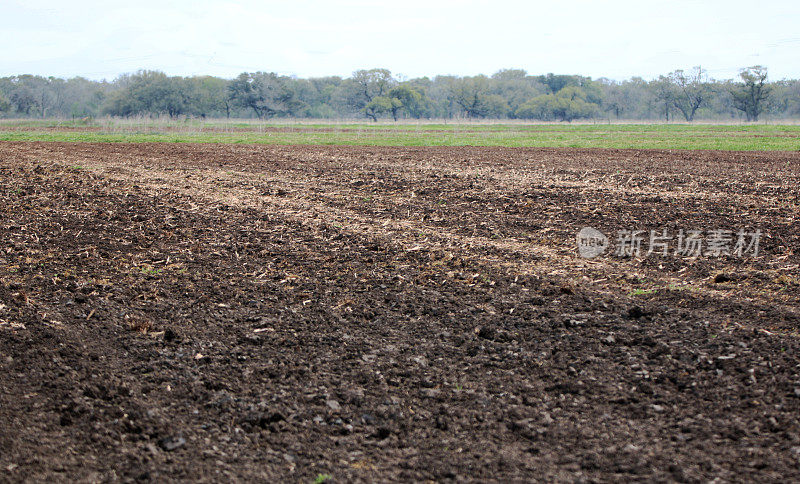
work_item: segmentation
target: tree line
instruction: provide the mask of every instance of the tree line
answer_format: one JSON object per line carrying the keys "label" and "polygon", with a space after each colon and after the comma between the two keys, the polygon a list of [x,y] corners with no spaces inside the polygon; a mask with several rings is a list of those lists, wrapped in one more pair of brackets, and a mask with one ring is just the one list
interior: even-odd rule
{"label": "tree line", "polygon": [[620,82],[603,78],[598,79],[577,75],[530,75],[521,69],[503,69],[490,76],[442,76],[407,79],[396,76],[386,69],[358,70],[347,78],[333,76],[304,79],[267,72],[246,72],[233,79],[205,76],[171,76],[159,71],[141,71],[120,76],[112,81],[94,81],[79,77],[68,79],[27,75],[0,77],[0,117],[34,117],[85,118],[99,116],[156,116],[214,118],[363,118],[375,121],[382,119],[515,119],[568,122],[583,119],[606,120],[655,120],[692,122],[697,119],[757,121],[767,115],[776,119],[800,118],[800,80],[768,81],[768,70],[761,65],[741,69],[737,79],[714,80],[701,67],[674,71],[649,81],[636,77]]}

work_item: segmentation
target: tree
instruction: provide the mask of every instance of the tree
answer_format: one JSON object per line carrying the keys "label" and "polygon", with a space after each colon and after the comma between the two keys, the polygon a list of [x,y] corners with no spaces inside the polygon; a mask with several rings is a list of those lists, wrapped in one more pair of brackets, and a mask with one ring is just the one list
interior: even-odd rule
{"label": "tree", "polygon": [[118,83],[125,86],[111,96],[105,108],[105,112],[112,115],[125,116],[144,114],[166,114],[172,117],[187,114],[191,100],[190,90],[185,79],[181,77],[168,77],[165,73],[158,71],[139,71],[131,76],[123,76]]}
{"label": "tree", "polygon": [[734,85],[730,92],[734,100],[734,106],[745,114],[747,122],[757,121],[759,116],[763,111],[771,92],[771,87],[766,84],[768,75],[766,67],[758,65],[745,68],[740,71],[740,77],[743,81]]}
{"label": "tree", "polygon": [[205,118],[215,113],[225,113],[226,117],[230,118],[231,104],[227,90],[228,81],[218,78],[210,76],[201,76],[186,78],[187,113]]}
{"label": "tree", "polygon": [[772,90],[771,95],[770,110],[784,117],[791,118],[797,118],[800,114],[800,80],[783,80],[772,83]]}
{"label": "tree", "polygon": [[2,93],[0,93],[0,112],[6,112],[10,110],[11,108],[11,103],[6,99]]}
{"label": "tree", "polygon": [[652,119],[658,115],[656,106],[657,102],[653,93],[649,86],[647,81],[640,77],[634,77],[629,80],[624,81],[621,85],[621,94],[624,100],[626,116],[632,119]]}
{"label": "tree", "polygon": [[464,111],[469,118],[486,117],[489,112],[486,98],[488,89],[488,79],[484,76],[479,76],[462,78],[454,80],[450,86],[450,99]]}
{"label": "tree", "polygon": [[665,121],[669,122],[671,110],[673,106],[675,97],[675,89],[669,77],[661,75],[658,79],[651,82],[651,86],[655,94],[655,97],[662,107]]}
{"label": "tree", "polygon": [[563,87],[557,94],[547,94],[535,97],[522,105],[515,113],[517,117],[530,119],[555,120],[570,122],[575,119],[590,118],[596,115],[599,104],[588,101],[587,93],[581,88],[574,86]]}
{"label": "tree", "polygon": [[85,118],[92,117],[98,114],[103,103],[106,97],[109,86],[105,81],[99,82],[92,81],[82,77],[75,77],[66,81],[63,92],[63,107],[60,114],[69,116],[73,118]]}
{"label": "tree", "polygon": [[552,73],[546,74],[548,75],[538,76],[537,80],[549,88],[551,94],[556,94],[564,88],[568,86],[578,86],[578,76],[566,75],[556,75]]}
{"label": "tree", "polygon": [[407,83],[403,83],[394,87],[389,90],[388,95],[392,100],[391,112],[394,120],[397,121],[401,111],[404,110],[412,117],[417,119],[421,118],[427,109],[429,101],[423,92]]}
{"label": "tree", "polygon": [[8,94],[9,100],[15,111],[29,115],[35,114],[44,118],[52,106],[54,99],[53,93],[51,92],[48,79],[40,76],[25,75],[11,77],[8,83]]}
{"label": "tree", "polygon": [[603,99],[602,107],[604,111],[614,113],[616,119],[620,119],[621,114],[626,111],[626,97],[621,84],[617,83],[614,81],[606,79],[601,79],[601,84],[605,91]]}
{"label": "tree", "polygon": [[495,94],[486,95],[483,100],[485,116],[491,118],[507,118],[511,108],[504,98],[502,96]]}
{"label": "tree", "polygon": [[46,78],[38,76],[22,76],[29,79],[28,81],[32,89],[38,111],[41,118],[45,118],[52,107],[54,107],[58,100],[55,90],[52,88],[56,78]]}
{"label": "tree", "polygon": [[387,93],[390,88],[396,84],[389,69],[375,68],[368,70],[359,70],[354,72],[352,78],[360,87],[366,101],[371,101],[374,97],[383,96]]}
{"label": "tree", "polygon": [[350,78],[330,77],[302,79],[263,72],[245,73],[232,80],[209,76],[173,77],[158,71],[141,71],[122,75],[111,81],[94,81],[79,77],[68,79],[27,75],[0,77],[0,112],[7,116],[90,118],[103,112],[114,116],[155,115],[211,117],[219,116],[267,118],[281,116],[320,118],[361,117],[374,121],[390,117],[395,120],[406,118],[520,118],[565,121],[593,117],[601,113],[604,118],[674,121],[677,115],[689,122],[696,119],[757,120],[765,113],[789,119],[800,118],[800,80],[787,79],[768,83],[766,68],[755,66],[742,70],[737,79],[713,80],[699,67],[684,71],[677,70],[651,81],[636,77],[621,82],[575,75],[530,75],[522,69],[501,69],[490,76],[480,75],[471,77],[441,76],[402,80],[385,69],[356,70]]}
{"label": "tree", "polygon": [[364,111],[367,117],[369,117],[373,122],[377,122],[377,117],[384,113],[392,112],[395,117],[394,119],[397,120],[396,113],[399,108],[402,107],[402,103],[398,99],[387,96],[376,96],[364,107]]}
{"label": "tree", "polygon": [[236,103],[244,108],[251,109],[258,118],[268,118],[280,115],[290,114],[303,107],[305,103],[295,98],[294,94],[287,84],[288,78],[281,77],[274,73],[255,72],[257,73],[242,73],[228,85],[231,99]]}
{"label": "tree", "polygon": [[[397,84],[390,71],[386,69],[378,68],[367,70],[359,70],[354,72],[352,78],[354,90],[348,97],[348,103],[354,108],[362,112],[373,121],[377,121],[377,115],[392,109],[391,105],[394,104],[387,97],[388,91]],[[378,100],[375,98],[387,98]]]}
{"label": "tree", "polygon": [[334,118],[341,114],[334,108],[337,90],[342,83],[342,79],[337,76],[329,76],[331,77],[313,78],[307,80],[309,88],[300,90],[300,95],[307,96],[302,98],[305,102],[309,104],[308,116],[316,118]]}
{"label": "tree", "polygon": [[[457,76],[447,76],[436,76],[433,80],[424,79],[426,94],[430,100],[430,105],[429,116],[434,117],[451,118],[464,110],[453,100],[452,90],[453,84],[458,80]],[[420,80],[410,81],[412,84]]]}
{"label": "tree", "polygon": [[492,95],[500,96],[505,102],[507,107],[500,117],[508,115],[513,116],[517,109],[524,103],[530,99],[546,92],[547,88],[532,77],[527,75],[526,71],[519,69],[503,69],[492,75],[490,82],[489,90]]}
{"label": "tree", "polygon": [[9,99],[16,112],[25,114],[26,115],[30,115],[32,110],[36,109],[37,103],[36,97],[33,91],[29,86],[19,83],[19,81],[13,81],[16,85],[9,95]]}
{"label": "tree", "polygon": [[709,85],[706,71],[697,65],[691,72],[686,73],[682,70],[677,70],[669,74],[669,80],[674,86],[672,93],[672,103],[683,115],[687,122],[692,122],[694,118],[696,111],[707,102],[707,97],[709,93]]}

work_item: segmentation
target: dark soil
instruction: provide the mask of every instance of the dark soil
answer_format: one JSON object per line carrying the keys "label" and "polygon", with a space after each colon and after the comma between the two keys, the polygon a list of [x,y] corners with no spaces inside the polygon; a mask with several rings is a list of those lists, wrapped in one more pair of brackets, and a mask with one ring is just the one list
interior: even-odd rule
{"label": "dark soil", "polygon": [[[0,143],[0,479],[9,481],[258,480],[311,482],[330,474],[332,481],[710,481],[797,481],[800,477],[800,263],[799,246],[800,154],[539,149],[305,147],[143,144]],[[587,261],[577,256],[575,233],[585,225],[613,234],[620,229],[759,229],[765,233],[759,257],[601,257]]]}

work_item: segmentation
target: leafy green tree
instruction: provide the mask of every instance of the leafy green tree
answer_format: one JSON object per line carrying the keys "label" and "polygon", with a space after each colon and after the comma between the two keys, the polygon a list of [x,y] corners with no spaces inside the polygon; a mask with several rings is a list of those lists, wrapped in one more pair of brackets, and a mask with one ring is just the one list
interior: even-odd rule
{"label": "leafy green tree", "polygon": [[209,76],[198,76],[185,79],[185,87],[186,92],[185,97],[187,101],[187,113],[193,115],[203,118],[219,113],[220,114],[224,113],[227,118],[230,118],[232,104],[227,92],[228,81],[220,78]]}
{"label": "leafy green tree", "polygon": [[489,106],[487,103],[489,81],[486,76],[480,75],[479,76],[456,79],[450,84],[450,99],[464,111],[468,118],[481,118],[486,117],[489,113]]}
{"label": "leafy green tree", "polygon": [[767,83],[768,72],[766,67],[758,65],[742,69],[740,72],[741,83],[736,84],[734,88],[730,91],[734,101],[735,108],[741,111],[745,114],[747,121],[757,121],[759,116],[764,110],[772,89]]}
{"label": "leafy green tree", "polygon": [[503,69],[489,77],[481,75],[472,77],[440,76],[399,81],[386,69],[356,70],[350,78],[331,77],[300,79],[269,73],[244,73],[232,81],[210,76],[172,77],[157,71],[141,71],[120,76],[112,82],[98,82],[80,78],[65,79],[27,75],[0,77],[4,111],[15,115],[44,117],[53,116],[91,117],[102,112],[117,116],[142,115],[256,117],[286,116],[327,118],[366,116],[370,121],[389,116],[393,119],[442,117],[499,118],[511,117],[567,121],[596,116],[601,112],[618,119],[653,119],[657,117],[670,121],[678,113],[689,122],[700,117],[705,119],[756,120],[764,113],[790,118],[800,117],[800,80],[767,81],[765,68],[755,66],[744,70],[737,80],[712,81],[700,67],[686,72],[678,70],[649,82],[637,77],[620,82],[574,75],[554,75],[533,76],[520,69]]}
{"label": "leafy green tree", "polygon": [[666,121],[669,122],[671,112],[676,96],[675,87],[669,77],[661,75],[658,79],[651,82],[651,87],[655,93],[655,97],[661,108]]}
{"label": "leafy green tree", "polygon": [[22,76],[28,79],[28,82],[32,90],[39,116],[44,119],[55,105],[56,105],[57,97],[52,87],[54,78],[46,78],[39,76]]}
{"label": "leafy green tree", "polygon": [[376,68],[368,70],[359,70],[354,72],[352,78],[359,86],[366,102],[372,101],[373,98],[385,95],[396,83],[389,70],[380,68]]}
{"label": "leafy green tree", "polygon": [[570,122],[575,119],[590,118],[597,114],[599,105],[588,101],[587,93],[581,88],[574,86],[563,87],[558,93],[538,96],[523,104],[516,112],[517,117],[526,119],[555,120]]}
{"label": "leafy green tree", "polygon": [[338,112],[334,108],[328,104],[322,103],[310,107],[308,111],[308,117],[313,118],[335,118],[338,116]]}
{"label": "leafy green tree", "polygon": [[6,112],[10,110],[11,110],[11,103],[6,99],[4,95],[0,91],[0,112]]}
{"label": "leafy green tree", "polygon": [[522,119],[535,119],[547,121],[553,119],[553,114],[552,103],[554,100],[554,94],[546,94],[544,95],[537,96],[522,104],[515,112],[515,117]]}
{"label": "leafy green tree", "polygon": [[[312,78],[305,81],[301,80],[303,86],[295,91],[298,97],[308,104],[307,116],[315,118],[334,118],[340,115],[336,107],[336,96],[338,87],[342,84],[342,79],[337,76],[328,76],[330,77]],[[341,105],[346,106],[344,102]]]}
{"label": "leafy green tree", "polygon": [[361,116],[365,113],[362,111],[368,102],[363,96],[361,88],[353,79],[347,78],[331,90],[329,103],[341,116]]}
{"label": "leafy green tree", "polygon": [[425,91],[430,101],[430,117],[451,118],[464,111],[453,99],[452,91],[454,83],[459,79],[455,76],[437,76],[431,80],[426,79],[409,81],[413,83],[423,82],[425,86]]}
{"label": "leafy green tree", "polygon": [[771,103],[771,110],[780,116],[788,118],[795,118],[800,117],[800,80],[783,80],[772,83]]}
{"label": "leafy green tree", "polygon": [[501,69],[492,75],[490,79],[497,81],[525,81],[527,74],[526,70],[520,69]]}
{"label": "leafy green tree", "polygon": [[504,118],[508,117],[511,108],[504,98],[497,94],[490,94],[484,97],[483,101],[485,113],[485,116],[491,118]]}
{"label": "leafy green tree", "polygon": [[526,71],[519,69],[504,69],[497,72],[491,76],[489,92],[502,98],[508,107],[498,117],[513,116],[517,109],[528,100],[541,94],[545,94],[548,89],[534,78],[527,75]]}
{"label": "leafy green tree", "polygon": [[274,73],[255,72],[257,73],[244,73],[239,76],[228,85],[231,99],[239,105],[247,109],[251,109],[258,118],[270,118],[275,116],[291,114],[304,108],[306,104],[295,97],[294,92],[289,88],[288,78],[279,76]]}
{"label": "leafy green tree", "polygon": [[419,89],[407,83],[403,83],[391,88],[388,93],[388,97],[392,99],[392,106],[390,110],[393,118],[396,122],[401,111],[405,111],[410,116],[417,119],[422,117],[427,108],[427,100],[425,94]]}
{"label": "leafy green tree", "polygon": [[161,71],[139,71],[134,74],[126,77],[119,82],[125,86],[110,97],[104,109],[106,113],[120,116],[164,114],[174,117],[188,113],[191,100],[191,95],[185,79],[181,77],[169,77]]}
{"label": "leafy green tree", "polygon": [[49,80],[41,76],[25,75],[11,77],[7,81],[5,90],[7,93],[9,101],[16,112],[29,116],[34,114],[43,117],[47,114],[49,108],[51,107],[53,98],[51,93],[48,88]]}
{"label": "leafy green tree", "polygon": [[364,107],[364,111],[367,117],[369,117],[372,121],[376,122],[378,117],[379,116],[384,113],[395,112],[403,105],[398,99],[387,96],[376,96]]}
{"label": "leafy green tree", "polygon": [[620,86],[620,94],[623,98],[624,111],[629,119],[653,119],[658,116],[657,102],[653,93],[649,87],[648,82],[640,77],[634,77],[623,82]]}
{"label": "leafy green tree", "polygon": [[366,70],[359,70],[354,72],[350,82],[346,87],[350,89],[346,96],[346,102],[353,110],[361,112],[374,121],[377,121],[377,115],[391,109],[392,102],[382,99],[372,102],[377,98],[386,98],[389,90],[397,84],[390,71],[386,69],[378,68]]}
{"label": "leafy green tree", "polygon": [[538,76],[538,80],[548,88],[551,94],[555,94],[568,86],[579,86],[579,77],[570,75],[556,75],[552,73],[547,74],[542,76]]}

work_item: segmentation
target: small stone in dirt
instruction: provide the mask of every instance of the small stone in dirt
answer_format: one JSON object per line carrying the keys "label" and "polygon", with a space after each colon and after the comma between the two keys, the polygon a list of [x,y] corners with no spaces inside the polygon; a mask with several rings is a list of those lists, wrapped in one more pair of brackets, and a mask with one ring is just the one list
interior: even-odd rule
{"label": "small stone in dirt", "polygon": [[330,399],[326,401],[326,404],[332,411],[337,412],[341,410],[341,407],[339,403],[335,400]]}
{"label": "small stone in dirt", "polygon": [[603,342],[607,344],[613,344],[616,342],[615,338],[611,335],[608,336],[602,339]]}
{"label": "small stone in dirt", "polygon": [[186,444],[186,440],[180,436],[172,436],[161,439],[159,442],[159,446],[163,449],[167,451],[172,451],[181,447]]}
{"label": "small stone in dirt", "polygon": [[374,425],[377,421],[377,420],[373,415],[366,413],[361,415],[361,420],[363,424],[368,425]]}
{"label": "small stone in dirt", "polygon": [[625,452],[630,453],[638,453],[640,449],[638,446],[628,443],[623,449]]}
{"label": "small stone in dirt", "polygon": [[427,367],[428,365],[428,360],[423,356],[418,356],[411,359],[420,366],[423,367]]}
{"label": "small stone in dirt", "polygon": [[564,321],[564,326],[567,328],[573,328],[583,326],[586,324],[586,321],[578,319],[568,319]]}

